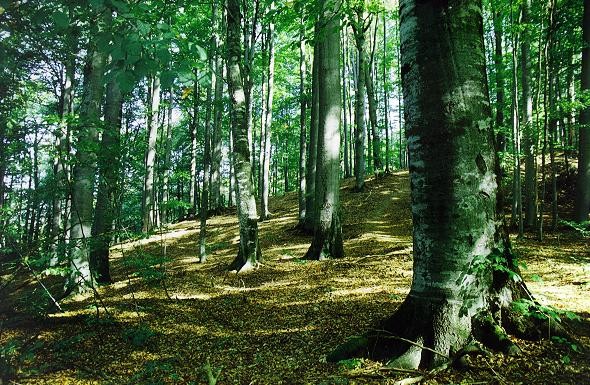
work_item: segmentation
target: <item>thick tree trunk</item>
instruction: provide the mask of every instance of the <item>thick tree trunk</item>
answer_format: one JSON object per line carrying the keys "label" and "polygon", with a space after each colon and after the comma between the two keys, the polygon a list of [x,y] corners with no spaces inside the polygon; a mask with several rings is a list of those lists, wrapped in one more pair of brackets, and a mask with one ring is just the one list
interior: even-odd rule
{"label": "thick tree trunk", "polygon": [[149,112],[148,121],[148,143],[145,156],[145,163],[146,171],[144,180],[143,203],[143,216],[142,231],[149,232],[156,226],[155,187],[154,189],[155,178],[156,154],[156,149],[159,121],[160,93],[160,79],[159,74],[155,74],[152,81],[150,97],[150,103],[151,107]]}
{"label": "thick tree trunk", "polygon": [[93,239],[90,257],[91,265],[97,283],[111,283],[109,263],[109,248],[112,237],[113,226],[116,215],[119,186],[121,151],[120,134],[123,97],[116,79],[112,79],[108,84],[106,94],[104,126],[101,144],[101,150],[98,155],[98,165],[99,171],[97,199],[92,230]]}
{"label": "thick tree trunk", "polygon": [[70,232],[71,250],[70,258],[71,272],[66,290],[86,291],[93,286],[89,254],[90,250],[89,240],[93,218],[93,196],[96,171],[96,151],[103,93],[103,83],[105,60],[105,54],[92,45],[88,51],[88,60],[85,71],[82,101],[79,112],[79,126],[76,131],[77,141],[73,174],[71,228]]}
{"label": "thick tree trunk", "polygon": [[[404,99],[407,107],[405,115],[410,156],[410,170],[414,232],[414,274],[410,294],[393,316],[383,322],[380,328],[346,344],[328,357],[331,361],[363,353],[379,358],[393,358],[389,365],[398,368],[434,367],[455,358],[473,337],[488,342],[488,330],[500,330],[493,318],[500,306],[508,307],[513,298],[506,276],[493,271],[492,258],[508,257],[506,241],[496,214],[496,164],[491,111],[487,95],[481,2],[477,1],[457,0],[448,2],[403,0],[401,4],[403,77]],[[514,352],[518,349],[508,341],[504,340],[496,346]]]}
{"label": "thick tree trunk", "polygon": [[366,88],[365,83],[366,77],[364,77],[366,64],[364,22],[364,11],[358,11],[357,20],[354,26],[354,33],[357,52],[357,77],[355,101],[355,189],[360,192],[364,189],[366,169],[365,148],[366,137],[365,120],[365,100],[366,96],[365,94]]}
{"label": "thick tree trunk", "polygon": [[321,3],[321,14],[319,24],[320,30],[316,30],[316,40],[318,59],[318,103],[319,109],[318,140],[316,182],[316,202],[318,210],[314,228],[314,237],[305,258],[322,260],[330,258],[339,258],[344,256],[340,215],[339,191],[340,185],[340,137],[339,133],[341,114],[341,85],[339,65],[340,45],[339,21],[335,10],[339,9],[339,0],[335,3],[324,0]]}
{"label": "thick tree trunk", "polygon": [[238,254],[231,267],[239,271],[246,271],[255,267],[261,258],[258,237],[258,217],[256,209],[256,203],[252,186],[252,170],[250,160],[250,148],[248,140],[248,118],[246,108],[246,101],[242,76],[240,68],[241,54],[240,36],[241,32],[240,23],[241,17],[240,8],[238,0],[227,0],[227,37],[226,41],[227,51],[227,66],[228,86],[232,107],[233,161],[236,178],[236,195],[240,233],[240,244]]}
{"label": "thick tree trunk", "polygon": [[300,71],[299,84],[300,88],[299,92],[300,102],[300,131],[299,154],[299,166],[298,170],[299,178],[298,201],[299,210],[298,219],[298,226],[303,227],[306,215],[306,205],[305,201],[306,183],[306,143],[306,126],[307,96],[305,91],[306,87],[306,80],[307,72],[306,68],[305,45],[304,35],[305,31],[303,25],[303,19],[301,19],[302,25],[300,31],[299,52],[300,56],[299,61]]}
{"label": "thick tree trunk", "polygon": [[319,56],[318,47],[314,46],[313,56],[312,77],[311,112],[309,143],[306,170],[306,215],[303,229],[308,232],[312,232],[314,228],[315,218],[317,214],[315,197],[317,162],[317,151],[318,133],[319,115],[318,111],[319,107],[319,94],[318,90],[319,74]]}
{"label": "thick tree trunk", "polygon": [[[590,205],[590,107],[586,107],[581,111],[579,121],[579,145],[578,168],[578,174],[574,217],[577,222],[589,221]],[[584,44],[582,52],[581,91],[584,92],[590,89],[590,0],[584,0],[583,33],[583,40]]]}

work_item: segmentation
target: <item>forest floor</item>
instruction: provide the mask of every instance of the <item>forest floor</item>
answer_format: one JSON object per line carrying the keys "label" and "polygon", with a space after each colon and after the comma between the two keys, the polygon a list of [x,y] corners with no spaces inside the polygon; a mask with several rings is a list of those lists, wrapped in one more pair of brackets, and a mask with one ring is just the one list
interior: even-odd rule
{"label": "forest floor", "polygon": [[[409,290],[412,274],[411,222],[408,173],[402,172],[368,181],[365,193],[351,193],[352,180],[344,181],[341,192],[346,258],[334,261],[316,262],[300,260],[312,239],[294,230],[297,220],[297,193],[271,199],[272,218],[260,224],[260,238],[264,261],[259,269],[239,276],[226,270],[237,252],[238,232],[235,213],[212,217],[208,222],[209,262],[199,265],[197,255],[199,222],[181,222],[152,237],[114,246],[112,264],[114,284],[99,289],[99,296],[77,296],[62,303],[63,311],[41,318],[31,316],[35,304],[34,295],[42,291],[34,278],[19,282],[18,289],[2,290],[0,305],[0,370],[8,359],[17,369],[14,384],[207,384],[205,364],[209,363],[213,373],[220,369],[219,384],[389,384],[418,374],[384,370],[384,363],[367,360],[351,360],[335,364],[325,362],[325,355],[349,337],[361,334],[395,311]],[[590,384],[590,242],[574,231],[562,229],[539,243],[531,236],[513,244],[528,267],[522,273],[534,295],[544,304],[576,312],[582,320],[571,324],[578,340],[569,343],[552,339],[531,342],[515,340],[524,353],[516,358],[497,354],[473,357],[468,368],[443,371],[435,375],[422,373],[427,384]]]}

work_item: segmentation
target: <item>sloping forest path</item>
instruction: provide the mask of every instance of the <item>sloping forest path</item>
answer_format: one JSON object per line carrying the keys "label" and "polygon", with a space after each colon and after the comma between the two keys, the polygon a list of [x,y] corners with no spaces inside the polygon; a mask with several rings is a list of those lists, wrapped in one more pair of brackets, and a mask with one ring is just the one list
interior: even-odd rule
{"label": "sloping forest path", "polygon": [[[98,310],[92,297],[73,298],[62,305],[66,312],[53,314],[42,321],[16,322],[9,313],[0,317],[4,325],[0,344],[11,338],[34,336],[38,345],[33,357],[21,364],[18,383],[205,384],[203,364],[222,369],[218,384],[338,384],[391,383],[409,374],[378,370],[382,364],[365,360],[355,360],[338,365],[325,363],[325,355],[349,337],[362,333],[395,310],[409,290],[412,274],[411,218],[408,173],[401,172],[370,180],[364,193],[352,193],[353,180],[344,181],[341,189],[342,213],[346,258],[334,261],[316,262],[301,260],[312,238],[297,231],[297,192],[271,199],[272,218],[260,224],[260,239],[264,262],[258,270],[242,275],[226,272],[237,251],[238,231],[235,214],[231,212],[208,219],[208,263],[198,264],[198,221],[181,222],[150,238],[114,245],[112,264],[114,284],[101,288]],[[561,232],[540,244],[530,238],[519,242],[517,249],[529,267],[523,273],[534,293],[547,304],[578,312],[586,321],[580,324],[581,342],[589,343],[590,295],[590,254],[586,240],[572,232]],[[432,384],[466,381],[492,383],[590,383],[590,354],[572,352],[568,346],[549,341],[530,342],[518,341],[525,354],[516,358],[506,358],[500,355],[476,359],[469,370],[443,373],[427,381]],[[8,299],[16,313],[27,309],[23,288]],[[106,306],[111,319],[106,317],[102,305]],[[97,310],[102,318],[96,321]]]}

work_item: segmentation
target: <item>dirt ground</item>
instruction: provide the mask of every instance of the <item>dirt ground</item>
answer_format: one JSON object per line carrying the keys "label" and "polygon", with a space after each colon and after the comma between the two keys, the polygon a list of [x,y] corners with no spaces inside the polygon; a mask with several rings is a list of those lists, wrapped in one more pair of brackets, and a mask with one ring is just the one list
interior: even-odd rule
{"label": "dirt ground", "polygon": [[[242,275],[228,273],[227,267],[235,255],[238,241],[237,220],[232,212],[208,220],[210,257],[206,264],[198,264],[198,222],[181,222],[150,238],[118,245],[113,248],[113,284],[99,289],[98,295],[72,298],[62,304],[63,311],[41,318],[33,316],[31,298],[40,291],[38,282],[31,279],[2,287],[0,310],[0,345],[6,346],[12,341],[21,341],[15,349],[19,354],[2,351],[18,369],[14,384],[207,384],[204,366],[208,363],[214,375],[220,369],[219,384],[392,384],[407,378],[423,377],[423,384],[590,384],[590,242],[571,230],[562,229],[539,243],[532,236],[513,243],[527,267],[522,273],[534,295],[544,304],[577,313],[582,319],[570,325],[577,336],[577,341],[515,341],[524,353],[517,357],[505,357],[501,354],[473,357],[468,367],[435,373],[411,373],[386,370],[382,362],[355,360],[334,364],[325,362],[325,355],[349,337],[361,334],[395,311],[409,290],[412,274],[411,222],[408,173],[402,172],[369,181],[365,193],[351,193],[352,180],[344,181],[341,192],[346,258],[337,261],[315,262],[300,260],[312,240],[294,229],[297,221],[297,193],[271,199],[272,218],[259,226],[264,263],[258,270]],[[137,277],[129,261],[142,255],[147,258],[165,255],[168,260]],[[154,283],[150,274],[165,278]]]}

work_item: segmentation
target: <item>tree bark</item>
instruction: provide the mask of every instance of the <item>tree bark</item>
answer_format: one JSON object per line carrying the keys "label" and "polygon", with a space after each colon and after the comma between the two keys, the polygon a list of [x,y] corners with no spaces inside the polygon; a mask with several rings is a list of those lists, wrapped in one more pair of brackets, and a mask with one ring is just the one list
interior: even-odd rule
{"label": "tree bark", "polygon": [[299,51],[300,59],[299,57],[300,82],[299,86],[300,108],[300,131],[299,154],[299,166],[298,170],[299,178],[298,201],[299,212],[298,217],[298,226],[303,227],[306,215],[306,202],[305,198],[306,186],[306,143],[306,120],[307,108],[306,81],[307,71],[306,66],[305,47],[303,19],[301,21],[302,25],[300,29]]}
{"label": "tree bark", "polygon": [[380,143],[380,136],[377,124],[377,105],[373,79],[371,75],[370,66],[366,65],[364,70],[369,108],[369,119],[371,126],[372,146],[372,150],[374,170],[376,174],[382,170],[383,166],[381,158]]}
{"label": "tree bark", "polygon": [[[579,145],[578,168],[578,174],[576,192],[576,198],[574,216],[576,221],[581,223],[589,220],[590,206],[590,107],[586,107],[580,112],[579,125]],[[581,92],[587,92],[590,88],[590,0],[584,0],[583,29],[583,38],[581,84]]]}
{"label": "tree bark", "polygon": [[382,15],[383,25],[383,71],[383,94],[384,102],[383,100],[384,110],[384,124],[386,139],[385,160],[385,172],[390,174],[390,163],[391,165],[390,154],[391,149],[390,146],[390,139],[389,116],[389,101],[387,69],[387,24],[386,15],[384,11]]}
{"label": "tree bark", "polygon": [[189,206],[188,217],[192,219],[195,217],[198,205],[198,201],[196,188],[197,178],[197,133],[199,122],[200,90],[198,79],[198,73],[195,73],[195,79],[193,89],[193,107],[191,123],[189,128],[190,132],[191,144],[190,171],[189,200],[190,208]]}
{"label": "tree bark", "polygon": [[365,51],[366,47],[365,36],[365,27],[364,22],[365,14],[364,10],[357,10],[357,18],[356,22],[353,26],[356,46],[357,50],[357,77],[355,101],[355,190],[360,191],[364,189],[366,169],[365,148],[366,137],[365,124],[365,100],[366,96],[365,94],[366,88],[365,83],[366,79],[365,75],[366,59]]}
{"label": "tree bark", "polygon": [[159,121],[160,93],[160,74],[153,75],[150,97],[150,109],[148,117],[148,143],[145,156],[145,162],[146,172],[144,180],[143,203],[143,216],[142,231],[149,232],[153,229],[157,222],[155,214],[156,212],[155,201],[156,201],[154,185],[155,181],[156,149]]}
{"label": "tree bark", "polygon": [[207,88],[207,100],[205,116],[204,142],[203,157],[203,176],[201,206],[199,211],[200,217],[199,250],[199,259],[200,263],[205,263],[207,258],[206,251],[206,224],[209,211],[209,203],[211,167],[211,143],[213,124],[212,126],[213,100],[213,92],[216,87],[217,80],[214,68],[214,59],[217,44],[214,31],[216,24],[217,2],[212,0],[211,5],[212,9],[211,24],[212,33],[209,46],[208,58],[208,66],[210,73],[210,82]]}
{"label": "tree bark", "polygon": [[[456,0],[448,2],[401,0],[402,77],[406,107],[405,116],[410,157],[409,161],[414,229],[414,277],[409,295],[393,316],[383,322],[379,329],[345,344],[327,358],[332,361],[364,353],[377,358],[391,358],[389,366],[409,369],[432,368],[456,358],[473,337],[486,342],[488,326],[497,331],[496,311],[502,307],[502,314],[509,313],[510,302],[517,296],[510,289],[510,279],[493,269],[492,258],[508,258],[507,239],[501,231],[501,222],[497,219],[496,196],[497,185],[495,171],[498,160],[495,153],[491,111],[486,84],[482,13],[480,1]],[[499,347],[514,352],[518,349],[508,341]]]}
{"label": "tree bark", "polygon": [[[100,122],[101,104],[104,91],[103,79],[106,56],[92,41],[88,51],[88,57],[84,75],[83,96],[79,111],[79,125],[76,131],[77,145],[75,155],[75,163],[73,171],[72,194],[72,211],[70,237],[71,246],[70,259],[71,273],[65,288],[67,292],[71,290],[80,292],[85,291],[93,287],[93,280],[89,258],[90,248],[89,240],[93,218],[93,203],[94,181],[96,172],[98,129]],[[105,27],[101,21],[98,28]]]}
{"label": "tree bark", "polygon": [[319,54],[317,45],[314,45],[313,55],[312,78],[311,111],[310,134],[306,170],[306,215],[303,229],[308,232],[313,232],[315,220],[317,213],[315,201],[316,178],[317,164],[317,149],[318,133],[319,115],[318,111],[319,107],[319,94],[318,90],[319,76]]}
{"label": "tree bark", "polygon": [[[221,179],[222,145],[222,127],[224,106],[223,99],[223,64],[222,55],[220,51],[219,32],[223,27],[222,22],[219,22],[215,30],[216,48],[216,73],[217,79],[215,88],[214,105],[214,117],[211,147],[212,164],[211,175],[212,208],[215,212],[219,212],[223,204],[221,193]],[[223,20],[223,11],[220,19]]]}
{"label": "tree bark", "polygon": [[[267,38],[269,58],[267,82],[266,107],[266,112],[264,126],[264,134],[262,139],[264,144],[263,149],[263,164],[261,164],[262,174],[261,178],[262,186],[260,187],[261,193],[261,220],[267,220],[270,216],[269,205],[269,193],[271,145],[271,129],[273,112],[275,60],[274,33],[275,27],[274,22],[270,22],[268,28],[268,33]],[[274,10],[274,1],[270,6],[271,12]]]}
{"label": "tree bark", "polygon": [[227,67],[228,85],[232,108],[233,157],[233,161],[236,179],[236,195],[240,233],[240,244],[238,254],[231,267],[239,271],[246,271],[255,268],[261,258],[258,237],[258,216],[256,210],[256,203],[252,187],[252,170],[250,160],[250,148],[248,140],[248,120],[244,88],[240,66],[241,52],[240,36],[241,32],[240,22],[241,18],[240,8],[238,0],[227,0],[227,36],[226,41],[227,51]]}
{"label": "tree bark", "polygon": [[340,6],[339,1],[333,3],[328,0],[322,0],[320,19],[317,25],[315,42],[317,46],[318,62],[318,104],[319,108],[317,164],[315,197],[318,210],[314,228],[314,238],[304,258],[322,260],[332,258],[339,258],[344,256],[340,215],[339,191],[340,185],[340,150],[341,86],[339,65],[340,49],[340,24],[337,12]]}
{"label": "tree bark", "polygon": [[92,231],[92,245],[90,257],[91,267],[97,282],[102,284],[111,282],[109,259],[109,248],[112,237],[113,226],[118,206],[117,201],[120,186],[119,182],[121,158],[121,147],[120,136],[123,96],[116,79],[112,79],[108,84],[106,94],[104,126],[101,142],[101,150],[98,155],[98,168],[99,172],[97,200]]}
{"label": "tree bark", "polygon": [[530,88],[530,34],[528,28],[531,0],[525,0],[522,4],[522,23],[526,26],[523,30],[521,36],[521,76],[522,92],[521,123],[522,131],[524,135],[523,142],[525,162],[524,201],[525,201],[524,220],[526,226],[532,229],[536,228],[537,208],[537,166],[535,157],[537,142],[532,120],[533,109],[532,96]]}

